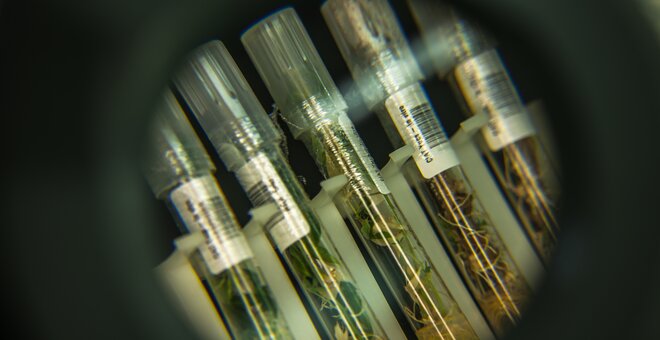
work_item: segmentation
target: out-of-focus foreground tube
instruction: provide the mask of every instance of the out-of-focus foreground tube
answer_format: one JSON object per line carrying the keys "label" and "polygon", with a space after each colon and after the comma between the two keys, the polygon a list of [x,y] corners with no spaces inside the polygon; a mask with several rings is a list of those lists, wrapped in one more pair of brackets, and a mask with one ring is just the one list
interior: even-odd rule
{"label": "out-of-focus foreground tube", "polygon": [[215,168],[173,95],[168,91],[151,127],[148,143],[147,160],[143,167],[147,180],[156,196],[166,201],[178,219],[179,224],[188,232],[202,232],[206,241],[196,254],[197,269],[201,277],[206,280],[219,307],[224,320],[233,337],[241,339],[290,339],[289,330],[272,297],[272,293],[254,261],[252,253],[236,219],[213,175]]}

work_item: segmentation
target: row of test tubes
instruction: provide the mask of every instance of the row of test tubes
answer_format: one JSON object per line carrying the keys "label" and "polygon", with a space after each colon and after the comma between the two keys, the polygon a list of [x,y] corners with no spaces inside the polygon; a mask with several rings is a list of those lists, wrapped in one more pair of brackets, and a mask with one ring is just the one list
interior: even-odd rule
{"label": "row of test tubes", "polygon": [[[173,79],[174,89],[166,91],[152,127],[144,170],[147,179],[157,197],[166,201],[185,232],[202,232],[205,242],[195,254],[197,272],[205,281],[233,338],[241,339],[286,339],[292,337],[233,212],[213,175],[215,167],[183,111],[184,106],[199,125],[228,170],[232,171],[254,207],[272,205],[276,210],[264,224],[265,231],[318,320],[316,327],[325,339],[384,339],[389,337],[337,249],[281,149],[282,135],[261,105],[223,43],[214,40],[196,49]],[[409,221],[405,217],[350,119],[347,106],[294,9],[288,7],[265,18],[243,33],[241,40],[293,137],[303,143],[326,180],[344,175],[348,182],[333,199],[384,285],[415,338],[423,339],[473,339],[479,336],[450,291]],[[412,150],[411,160],[403,165],[410,184],[424,207],[437,236],[442,240],[465,284],[495,335],[501,336],[517,323],[531,295],[530,284],[517,266],[477,196],[443,128],[421,82],[425,79],[393,10],[386,0],[327,0],[320,9],[367,107],[379,117],[394,149],[406,146]],[[480,28],[449,7],[435,2],[409,1],[439,75],[453,85],[468,115],[484,115],[489,123],[482,128],[483,153],[513,210],[542,259],[548,262],[558,231],[554,215],[555,190],[544,178],[553,176],[554,168],[542,167],[540,162],[547,157],[525,109],[490,38]]]}

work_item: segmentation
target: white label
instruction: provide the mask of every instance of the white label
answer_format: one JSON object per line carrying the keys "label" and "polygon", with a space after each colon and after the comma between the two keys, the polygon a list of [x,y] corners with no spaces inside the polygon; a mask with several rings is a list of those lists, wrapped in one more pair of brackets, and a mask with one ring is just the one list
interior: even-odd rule
{"label": "white label", "polygon": [[260,206],[269,203],[275,203],[279,211],[264,225],[277,246],[282,252],[292,244],[309,234],[310,227],[294,199],[291,195],[271,162],[265,154],[260,153],[235,172],[240,182],[254,206]]}
{"label": "white label", "polygon": [[170,193],[170,199],[186,226],[190,232],[201,231],[205,238],[205,245],[201,246],[199,250],[211,273],[217,274],[245,260],[253,257],[251,250],[226,202],[219,189],[215,180],[212,176],[206,176],[193,179],[181,185]]}
{"label": "white label", "polygon": [[356,130],[352,122],[344,112],[338,116],[338,123],[344,133],[366,169],[367,174],[379,192],[383,194],[389,194],[390,192],[381,175],[374,161]]}
{"label": "white label", "polygon": [[488,126],[483,128],[482,133],[491,150],[496,151],[507,145],[515,142],[521,139],[535,134],[532,123],[506,71],[495,50],[491,50],[465,61],[456,68],[455,75],[458,85],[463,94],[470,109],[473,113],[486,113],[489,118]]}
{"label": "white label", "polygon": [[385,107],[389,114],[404,142],[414,148],[413,158],[423,177],[431,178],[446,170],[459,164],[458,159],[424,91],[419,84],[414,84],[390,96],[385,102]]}

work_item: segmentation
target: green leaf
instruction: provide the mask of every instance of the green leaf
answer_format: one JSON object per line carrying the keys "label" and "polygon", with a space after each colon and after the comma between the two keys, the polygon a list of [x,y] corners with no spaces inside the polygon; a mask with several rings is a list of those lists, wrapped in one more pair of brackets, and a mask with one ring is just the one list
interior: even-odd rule
{"label": "green leaf", "polygon": [[335,265],[339,262],[325,247],[318,245],[317,248],[316,248],[320,256],[322,261],[326,263],[328,265]]}

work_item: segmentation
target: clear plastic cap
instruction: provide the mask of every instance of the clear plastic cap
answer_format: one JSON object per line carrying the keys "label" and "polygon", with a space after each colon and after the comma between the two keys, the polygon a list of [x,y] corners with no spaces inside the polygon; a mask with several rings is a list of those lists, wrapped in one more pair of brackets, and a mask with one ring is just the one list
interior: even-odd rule
{"label": "clear plastic cap", "polygon": [[185,179],[206,175],[215,172],[215,167],[187,118],[171,92],[167,90],[160,103],[149,127],[146,152],[144,159],[143,171],[152,190],[157,197],[162,198],[172,189]]}
{"label": "clear plastic cap", "polygon": [[232,170],[243,164],[248,156],[268,145],[278,145],[281,137],[224,45],[219,41],[211,41],[195,50],[186,64],[175,78],[174,82],[195,116],[228,168]]}
{"label": "clear plastic cap", "polygon": [[441,1],[409,0],[409,4],[416,21],[421,29],[428,56],[440,76],[444,77],[458,64],[467,59],[477,55],[495,46],[495,41],[491,36],[487,35],[479,25],[468,19],[451,6]]}
{"label": "clear plastic cap", "polygon": [[423,75],[414,57],[393,10],[386,0],[329,0],[322,5],[322,13],[368,107],[372,108],[386,99],[392,94],[409,85],[423,79]]}
{"label": "clear plastic cap", "polygon": [[334,114],[347,110],[347,105],[332,79],[295,11],[291,8],[287,8],[269,16],[252,27],[242,35],[241,40],[277,105],[290,126],[292,133],[296,137],[309,128],[319,119],[323,119],[329,114]]}

